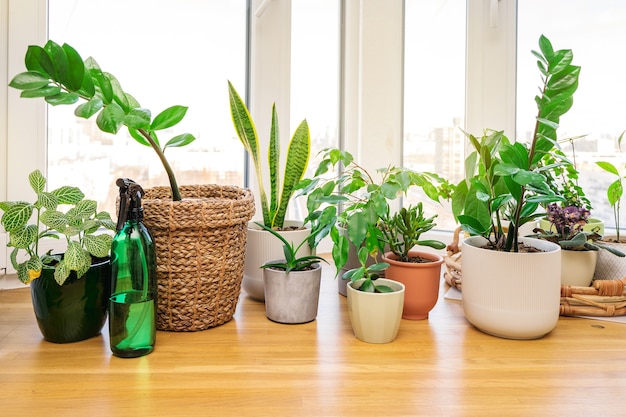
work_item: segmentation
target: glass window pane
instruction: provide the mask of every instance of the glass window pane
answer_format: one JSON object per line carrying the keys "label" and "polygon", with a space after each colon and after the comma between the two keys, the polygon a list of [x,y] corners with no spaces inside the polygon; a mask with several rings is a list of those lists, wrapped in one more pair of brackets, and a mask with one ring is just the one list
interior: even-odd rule
{"label": "glass window pane", "polygon": [[[407,0],[405,17],[404,120],[404,166],[419,171],[437,172],[456,184],[463,176],[464,138],[461,129],[464,123],[466,16],[466,0],[445,0],[429,1]],[[420,200],[424,202],[427,213],[438,213],[437,224],[439,229],[453,229],[456,225],[449,207],[438,205],[422,197],[421,193],[415,192],[405,201],[405,205]]]}
{"label": "glass window pane", "polygon": [[[626,3],[619,0],[525,0],[518,3],[517,138],[528,139],[532,134],[536,109],[534,98],[541,81],[536,67],[536,60],[530,51],[538,49],[538,40],[541,33],[550,39],[555,49],[572,49],[574,56],[574,64],[582,66],[578,89],[574,95],[574,104],[570,111],[561,118],[558,134],[559,140],[582,135],[587,137],[573,141],[577,168],[581,174],[579,182],[593,207],[591,216],[603,219],[608,226],[614,227],[613,213],[608,203],[606,192],[608,186],[615,178],[596,167],[595,162],[603,160],[610,161],[625,173],[626,153],[619,149],[617,139],[626,127],[624,116],[626,109],[626,79],[622,76],[625,60],[622,50],[626,40]],[[572,157],[572,147],[565,143],[562,148]]]}
{"label": "glass window pane", "polygon": [[[195,135],[197,140],[187,147],[166,149],[166,155],[176,173],[179,185],[207,183],[243,185],[243,149],[234,131],[229,110],[227,79],[239,86],[245,86],[246,32],[246,0],[240,0],[133,0],[85,1],[49,0],[49,38],[57,42],[70,44],[85,58],[92,55],[104,70],[115,75],[124,89],[155,115],[171,105],[189,106],[186,118],[178,125],[160,134],[162,144],[177,134],[189,132]],[[68,184],[80,186],[87,195],[99,200],[99,208],[113,211],[117,192],[114,181],[121,176],[130,177],[145,187],[169,184],[164,170],[154,151],[135,142],[124,127],[115,136],[98,131],[94,118],[87,120],[74,118],[72,105],[49,108],[48,133],[48,175],[51,188]]]}

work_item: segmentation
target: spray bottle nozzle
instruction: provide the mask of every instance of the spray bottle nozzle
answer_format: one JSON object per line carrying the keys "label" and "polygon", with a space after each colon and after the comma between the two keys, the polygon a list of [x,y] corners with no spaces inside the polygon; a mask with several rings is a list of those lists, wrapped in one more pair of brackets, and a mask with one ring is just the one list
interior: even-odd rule
{"label": "spray bottle nozzle", "polygon": [[131,179],[125,178],[118,178],[115,184],[119,187],[120,195],[120,207],[117,226],[117,230],[121,230],[124,224],[128,219],[129,216],[136,220],[140,220],[143,216],[143,210],[141,200],[145,193],[142,187]]}

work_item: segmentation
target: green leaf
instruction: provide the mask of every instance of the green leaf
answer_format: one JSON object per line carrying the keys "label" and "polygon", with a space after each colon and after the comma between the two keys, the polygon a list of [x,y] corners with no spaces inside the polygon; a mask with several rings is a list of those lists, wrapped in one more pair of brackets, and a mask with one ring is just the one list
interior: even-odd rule
{"label": "green leaf", "polygon": [[59,204],[57,196],[50,192],[42,192],[38,194],[37,206],[43,207],[47,210],[55,210]]}
{"label": "green leaf", "polygon": [[18,74],[10,81],[9,86],[21,90],[33,90],[48,86],[49,82],[49,78],[37,72],[29,71]]}
{"label": "green leaf", "polygon": [[596,164],[597,165],[601,168],[608,172],[609,172],[619,177],[621,175],[620,174],[618,170],[612,163],[605,161],[597,161]]}
{"label": "green leaf", "polygon": [[74,111],[75,116],[87,119],[94,115],[103,108],[104,104],[100,98],[95,97],[88,101],[76,107]]}
{"label": "green leaf", "polygon": [[151,130],[155,131],[160,130],[166,129],[175,125],[181,121],[184,117],[186,113],[188,108],[184,106],[173,106],[166,109],[157,115],[154,119],[151,125]]}
{"label": "green leaf", "polygon": [[167,142],[164,147],[164,149],[170,147],[182,147],[187,145],[194,141],[196,139],[192,134],[186,133],[184,134],[178,135],[174,137]]}
{"label": "green leaf", "polygon": [[85,265],[87,265],[87,270],[91,264],[91,258],[88,252],[82,248],[80,244],[76,241],[69,241],[67,249],[64,255],[64,260],[68,268],[75,271],[80,271],[85,270]]}
{"label": "green leaf", "polygon": [[137,129],[131,128],[129,126],[128,131],[132,138],[142,145],[146,146],[151,147],[151,145],[147,140]]}
{"label": "green leaf", "polygon": [[610,184],[607,189],[607,197],[610,205],[615,206],[620,200],[623,194],[623,186],[621,180],[617,180]]}
{"label": "green leaf", "polygon": [[62,48],[65,53],[68,67],[67,70],[68,72],[65,84],[70,90],[75,91],[79,90],[83,84],[85,70],[83,60],[76,50],[68,44],[63,44]]}
{"label": "green leaf", "polygon": [[9,237],[9,241],[8,246],[17,248],[22,249],[26,249],[28,248],[37,241],[37,227],[34,225],[28,225],[16,229],[10,230]]}
{"label": "green leaf", "polygon": [[82,192],[78,187],[63,186],[51,192],[56,196],[58,200],[58,204],[69,204],[74,205],[83,200],[85,196]]}
{"label": "green leaf", "polygon": [[105,107],[98,115],[96,122],[99,128],[104,132],[115,134],[117,133],[123,124],[125,118],[125,114],[122,108],[116,103],[112,102]]}
{"label": "green leaf", "polygon": [[100,93],[102,99],[104,103],[108,104],[113,101],[113,88],[108,78],[105,77],[97,62],[93,58],[89,57],[85,62],[85,67],[90,71],[88,71],[91,77],[94,82],[94,86]]}
{"label": "green leaf", "polygon": [[[125,116],[124,123],[127,127],[134,129],[148,129],[150,126],[151,117],[151,113],[149,109],[141,108],[134,108]],[[144,141],[146,140],[142,138]]]}
{"label": "green leaf", "polygon": [[61,92],[57,94],[52,96],[46,96],[45,99],[46,102],[54,106],[61,105],[69,105],[74,104],[78,101],[80,97],[75,93],[71,93]]}
{"label": "green leaf", "polygon": [[25,202],[16,202],[4,213],[1,220],[2,224],[6,231],[10,233],[15,230],[23,228],[27,223],[33,213],[33,205]]}
{"label": "green leaf", "polygon": [[539,39],[539,43],[540,49],[547,61],[548,62],[552,60],[554,55],[554,51],[551,42],[543,35],[541,35]]}
{"label": "green leaf", "polygon": [[74,218],[79,219],[84,219],[88,218],[92,216],[96,213],[97,205],[97,201],[93,200],[86,199],[79,202],[75,207],[75,211],[72,212]]}
{"label": "green leaf", "polygon": [[68,219],[64,213],[54,210],[47,210],[40,215],[40,221],[49,228],[55,230],[62,232],[66,227],[68,223]]}
{"label": "green leaf", "polygon": [[374,293],[376,289],[376,288],[371,279],[366,279],[361,285],[359,288],[360,291]]}
{"label": "green leaf", "polygon": [[20,97],[25,98],[35,98],[53,96],[57,95],[61,92],[61,88],[55,85],[48,85],[41,88],[23,91],[21,92]]}
{"label": "green leaf", "polygon": [[107,72],[104,72],[103,74],[105,78],[109,80],[113,93],[113,101],[119,105],[123,110],[126,114],[130,109],[129,101],[126,94],[123,90],[120,83],[114,75]]}
{"label": "green leaf", "polygon": [[28,179],[29,179],[29,183],[31,187],[36,194],[40,194],[45,190],[46,180],[41,171],[37,169],[29,174]]}
{"label": "green leaf", "polygon": [[49,78],[52,78],[54,71],[54,67],[50,58],[46,51],[39,46],[29,45],[25,57],[25,65],[28,71],[32,71],[37,72]]}
{"label": "green leaf", "polygon": [[69,83],[72,83],[69,80],[69,64],[67,55],[62,47],[51,40],[49,40],[44,46],[44,50],[48,53],[49,57],[50,57],[54,67],[54,71],[53,78],[60,82],[69,88]]}
{"label": "green leaf", "polygon": [[84,244],[85,248],[92,256],[101,258],[109,256],[112,240],[112,236],[107,234],[103,234],[95,235],[88,234],[84,236]]}
{"label": "green leaf", "polygon": [[58,284],[59,285],[63,285],[67,278],[68,278],[71,271],[64,260],[61,260],[56,266],[55,268],[54,275],[55,280]]}

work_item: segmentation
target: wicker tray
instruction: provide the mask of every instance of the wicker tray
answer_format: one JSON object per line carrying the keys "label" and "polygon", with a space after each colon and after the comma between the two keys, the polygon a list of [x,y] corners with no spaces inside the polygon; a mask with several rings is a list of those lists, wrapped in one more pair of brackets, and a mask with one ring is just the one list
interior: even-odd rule
{"label": "wicker tray", "polygon": [[[560,314],[566,316],[577,316],[582,315],[586,316],[609,317],[626,315],[626,277],[621,279],[601,280],[594,280],[591,287],[561,286]],[[445,266],[444,278],[447,284],[461,291],[462,289],[461,247],[459,243],[461,228],[454,230],[453,240],[447,247],[447,254],[444,258]]]}
{"label": "wicker tray", "polygon": [[171,201],[170,187],[156,187],[147,189],[143,202],[144,210],[144,222],[154,236],[156,245],[158,296],[157,325],[158,330],[183,331],[194,331],[203,330],[223,324],[231,320],[238,302],[243,275],[248,222],[255,212],[253,194],[248,190],[233,186],[198,185],[179,187],[184,200],[176,202]]}

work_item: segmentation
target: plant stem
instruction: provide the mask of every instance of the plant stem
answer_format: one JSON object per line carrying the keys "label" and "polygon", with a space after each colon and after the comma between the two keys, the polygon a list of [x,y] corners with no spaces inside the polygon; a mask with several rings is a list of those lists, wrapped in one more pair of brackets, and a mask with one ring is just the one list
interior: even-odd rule
{"label": "plant stem", "polygon": [[138,129],[138,131],[150,144],[157,154],[162,163],[165,170],[168,176],[172,193],[172,197],[173,201],[180,201],[182,198],[180,192],[174,173],[165,156],[163,151],[157,144],[146,130],[142,129]]}

